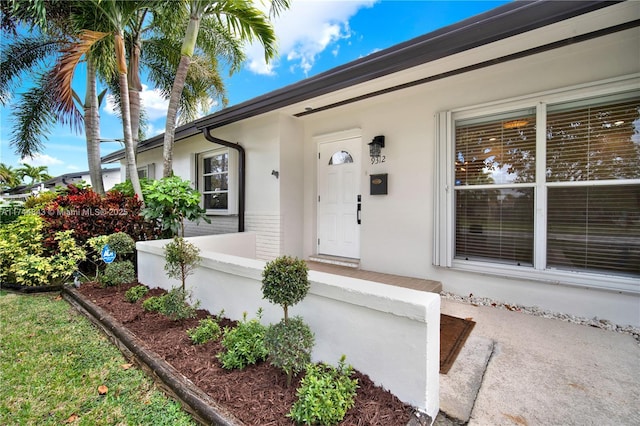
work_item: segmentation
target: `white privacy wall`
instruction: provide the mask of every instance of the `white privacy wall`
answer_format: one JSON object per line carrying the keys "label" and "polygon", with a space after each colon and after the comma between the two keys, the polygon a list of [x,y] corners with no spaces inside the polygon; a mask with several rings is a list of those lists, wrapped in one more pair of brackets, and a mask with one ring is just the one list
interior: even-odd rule
{"label": "white privacy wall", "polygon": [[[290,315],[301,315],[315,334],[314,360],[335,364],[344,353],[347,358],[347,362],[405,402],[435,418],[439,409],[439,360],[440,300],[439,295],[313,271],[309,271],[311,287],[307,297],[300,303],[290,308]],[[202,248],[202,264],[186,283],[203,308],[214,314],[224,309],[224,316],[239,321],[246,311],[252,319],[260,307],[264,309],[262,323],[276,323],[283,317],[282,309],[262,299],[261,282],[265,261],[249,258],[256,235],[249,233],[222,236],[198,237],[189,240]],[[178,281],[168,279],[164,272],[163,247],[169,240],[137,242],[139,281],[147,286],[167,289],[179,285]]]}

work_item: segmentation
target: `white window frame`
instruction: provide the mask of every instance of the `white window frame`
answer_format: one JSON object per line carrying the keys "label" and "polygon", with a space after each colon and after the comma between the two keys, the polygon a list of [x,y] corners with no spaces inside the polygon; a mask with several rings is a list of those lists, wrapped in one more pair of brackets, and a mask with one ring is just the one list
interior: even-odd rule
{"label": "white window frame", "polygon": [[203,175],[204,165],[204,159],[218,155],[223,154],[228,154],[228,188],[227,192],[228,198],[228,209],[207,209],[205,214],[209,216],[232,215],[238,214],[238,171],[237,162],[238,160],[236,151],[228,148],[221,148],[197,153],[195,156],[195,181],[197,185],[196,189],[201,193],[201,207],[204,207],[204,179]]}
{"label": "white window frame", "polygon": [[[139,178],[145,178],[150,180],[154,180],[155,178],[155,163],[151,163],[144,166],[138,167],[137,170]],[[140,176],[141,171],[144,176]]]}
{"label": "white window frame", "polygon": [[[584,287],[604,289],[633,294],[640,294],[640,282],[637,278],[610,274],[568,271],[546,268],[546,232],[547,188],[558,184],[546,182],[545,167],[539,163],[546,159],[546,105],[638,91],[640,84],[640,74],[631,75],[599,82],[580,85],[518,98],[441,112],[435,115],[435,127],[437,168],[434,181],[436,197],[434,212],[434,265],[469,272]],[[534,266],[521,266],[509,265],[492,262],[455,259],[455,196],[454,192],[455,178],[454,162],[455,158],[455,121],[467,118],[488,115],[532,107],[536,108],[536,156],[537,160],[534,205]],[[585,182],[584,185],[611,184],[612,180],[601,182]],[[634,179],[624,183],[640,184],[640,179]],[[618,185],[620,181],[612,181]]]}

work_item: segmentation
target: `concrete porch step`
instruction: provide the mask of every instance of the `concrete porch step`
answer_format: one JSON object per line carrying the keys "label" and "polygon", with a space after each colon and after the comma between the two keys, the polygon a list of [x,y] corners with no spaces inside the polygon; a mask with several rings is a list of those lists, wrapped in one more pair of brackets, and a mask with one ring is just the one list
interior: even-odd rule
{"label": "concrete porch step", "polygon": [[416,290],[437,293],[442,292],[442,284],[438,281],[396,275],[362,270],[355,267],[353,265],[349,266],[334,263],[320,262],[315,260],[318,256],[312,256],[307,262],[308,268],[312,270],[366,280],[391,285],[408,288]]}
{"label": "concrete porch step", "polygon": [[484,375],[494,351],[495,344],[493,340],[477,336],[472,333],[468,338],[451,368],[446,375],[440,374],[440,392],[439,396],[440,406],[440,411],[455,422],[448,423],[443,418],[440,423],[436,422],[436,425],[459,424],[465,424],[469,422],[474,405],[483,381]]}
{"label": "concrete porch step", "polygon": [[359,259],[346,258],[342,257],[331,256],[318,254],[319,255],[313,255],[309,257],[309,261],[319,263],[346,267],[358,269],[360,265]]}

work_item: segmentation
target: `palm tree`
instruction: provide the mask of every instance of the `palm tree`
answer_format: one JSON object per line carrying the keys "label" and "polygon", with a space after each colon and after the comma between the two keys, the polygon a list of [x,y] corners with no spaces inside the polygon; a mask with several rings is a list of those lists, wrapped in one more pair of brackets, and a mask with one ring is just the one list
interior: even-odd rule
{"label": "palm tree", "polygon": [[[201,23],[204,18],[211,18],[216,29],[222,33],[235,34],[241,42],[257,39],[265,47],[265,58],[269,61],[275,54],[275,34],[265,14],[251,5],[251,3],[242,1],[188,0],[189,19],[181,50],[181,57],[175,77],[169,100],[163,148],[163,177],[171,176],[172,172],[173,146],[179,106],[188,71],[196,48]],[[289,0],[274,0],[272,4],[274,13],[289,6]]]}
{"label": "palm tree", "polygon": [[125,158],[127,174],[132,184],[135,193],[142,202],[143,196],[138,176],[132,135],[126,55],[124,39],[124,30],[128,22],[139,10],[152,6],[154,2],[150,0],[142,1],[93,0],[86,2],[96,8],[103,21],[109,25],[111,31],[107,32],[84,29],[78,37],[79,42],[71,46],[56,65],[53,71],[55,85],[50,88],[54,93],[56,104],[56,112],[59,117],[69,117],[73,120],[78,119],[78,113],[73,102],[71,83],[75,69],[81,58],[88,53],[94,44],[109,36],[114,41],[114,50],[119,87],[119,91],[125,150]]}
{"label": "palm tree", "polygon": [[17,171],[11,166],[7,165],[3,163],[0,163],[0,185],[3,189],[7,189],[15,187],[19,185],[21,180],[19,176]]}
{"label": "palm tree", "polygon": [[26,163],[22,163],[22,167],[18,168],[16,171],[21,180],[25,177],[31,178],[30,186],[38,182],[42,182],[51,179],[51,177],[48,173],[48,166],[32,166]]}
{"label": "palm tree", "polygon": [[[87,90],[84,103],[73,90],[73,98],[82,106],[82,114],[69,116],[56,115],[55,92],[49,89],[55,84],[52,80],[55,76],[49,71],[38,71],[40,63],[47,67],[52,58],[56,60],[74,41],[73,21],[78,21],[84,2],[45,2],[41,0],[32,0],[25,2],[13,2],[13,8],[5,10],[10,16],[3,21],[3,29],[13,33],[17,40],[3,52],[0,68],[0,100],[3,105],[9,101],[12,85],[21,82],[21,73],[30,70],[37,75],[35,86],[22,96],[22,101],[15,107],[16,125],[12,132],[11,144],[16,148],[16,153],[24,157],[32,156],[43,149],[42,139],[57,121],[69,124],[79,130],[83,119],[87,144],[88,164],[93,187],[99,193],[103,193],[102,172],[99,145],[99,122],[98,107],[104,91],[99,97],[96,92],[96,61],[87,56]],[[17,21],[23,21],[38,30],[34,36],[22,37],[17,34]],[[101,72],[105,72],[102,65]]]}

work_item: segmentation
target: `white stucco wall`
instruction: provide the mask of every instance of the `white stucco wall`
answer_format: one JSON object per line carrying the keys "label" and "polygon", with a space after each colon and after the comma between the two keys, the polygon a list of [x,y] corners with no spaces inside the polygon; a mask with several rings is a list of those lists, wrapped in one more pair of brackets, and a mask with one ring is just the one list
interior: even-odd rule
{"label": "white stucco wall", "polygon": [[[439,409],[439,359],[440,297],[435,294],[323,273],[310,270],[309,279],[311,286],[308,294],[302,302],[289,308],[289,315],[301,315],[315,335],[315,344],[312,355],[313,361],[322,361],[335,365],[344,353],[347,362],[405,402],[435,418]],[[249,258],[253,233],[190,238],[191,242],[201,247],[202,263],[188,279],[187,285],[203,308],[212,313],[217,313],[224,309],[224,316],[234,320],[242,320],[244,312],[252,319],[259,308],[263,309],[262,323],[266,324],[279,322],[283,315],[281,307],[274,305],[262,298],[261,282],[265,261]],[[169,279],[164,272],[163,247],[169,240],[137,242],[139,281],[144,284],[168,290],[178,285],[178,281]]]}
{"label": "white stucco wall", "polygon": [[[621,22],[640,18],[640,9],[635,2],[628,2],[419,66],[398,75],[388,76],[313,99],[284,110],[245,120],[214,130],[214,136],[233,142],[240,142],[247,152],[247,230],[256,232],[257,258],[268,259],[284,254],[306,257],[316,253],[317,235],[317,148],[314,137],[355,128],[361,129],[363,143],[361,253],[360,264],[362,269],[442,281],[445,290],[464,295],[471,294],[588,317],[598,316],[622,324],[640,325],[640,297],[636,294],[582,287],[565,281],[510,277],[489,270],[472,272],[434,266],[434,212],[439,191],[435,187],[437,165],[435,115],[440,112],[503,103],[534,95],[557,94],[580,85],[585,97],[598,94],[590,91],[589,84],[640,74],[640,28],[634,28],[595,39],[538,53],[533,55],[296,118],[290,115],[302,111],[307,104],[315,108],[394,85],[436,75],[568,38]],[[210,149],[211,144],[199,136],[175,144],[176,173],[192,178],[189,163],[192,153]],[[368,144],[375,135],[386,135],[385,164],[368,164]],[[388,173],[389,195],[369,196],[369,174]],[[140,154],[139,160],[161,162],[160,150]],[[280,173],[279,179],[272,176],[272,169]]]}
{"label": "white stucco wall", "polygon": [[[375,135],[386,135],[386,146],[382,149],[387,161],[379,165],[363,164],[362,181],[361,269],[439,280],[445,290],[464,295],[471,294],[588,317],[598,316],[622,324],[640,325],[640,298],[636,295],[623,294],[613,291],[602,291],[539,281],[509,278],[495,274],[467,272],[433,266],[433,229],[436,194],[434,187],[436,161],[435,114],[442,111],[481,105],[618,77],[640,72],[640,31],[636,28],[599,39],[554,50],[365,100],[303,117],[305,132],[305,229],[304,257],[316,251],[316,148],[311,139],[320,135],[358,127],[363,135],[363,158],[368,158],[367,145]],[[504,55],[514,50],[511,43],[497,43],[485,50],[466,53],[427,65],[428,73],[434,75],[447,70],[486,59],[488,55]],[[388,173],[389,194],[384,196],[369,196],[369,174]],[[556,32],[575,33],[576,29],[565,23]],[[552,40],[555,32],[540,30],[538,36]]]}

